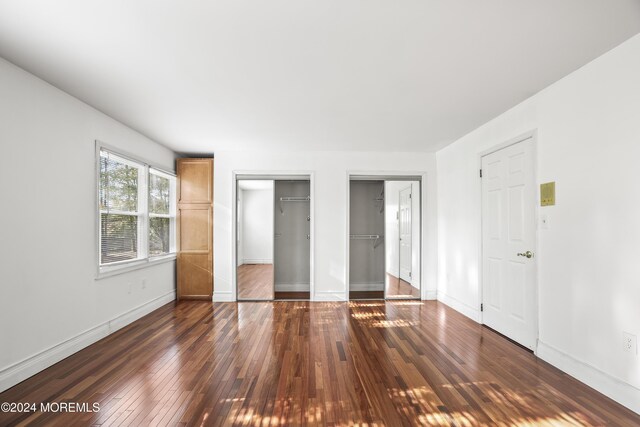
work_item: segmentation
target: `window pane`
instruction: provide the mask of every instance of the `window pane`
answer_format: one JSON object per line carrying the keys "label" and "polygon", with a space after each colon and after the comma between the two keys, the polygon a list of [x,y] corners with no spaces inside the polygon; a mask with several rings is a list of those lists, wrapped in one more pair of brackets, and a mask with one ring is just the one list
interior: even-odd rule
{"label": "window pane", "polygon": [[138,220],[137,216],[127,215],[105,214],[101,214],[101,264],[106,264],[121,261],[134,259],[138,258],[137,243]]}
{"label": "window pane", "polygon": [[100,205],[100,210],[117,210],[129,212],[138,212],[138,177],[139,169],[135,167],[119,162],[113,158],[109,158],[108,153],[101,153],[100,162],[100,189],[99,193]]}
{"label": "window pane", "polygon": [[169,218],[159,218],[150,218],[149,252],[151,256],[155,256],[171,252],[170,243],[170,231],[171,226]]}
{"label": "window pane", "polygon": [[170,183],[169,179],[155,174],[150,174],[149,189],[149,212],[156,214],[170,214]]}

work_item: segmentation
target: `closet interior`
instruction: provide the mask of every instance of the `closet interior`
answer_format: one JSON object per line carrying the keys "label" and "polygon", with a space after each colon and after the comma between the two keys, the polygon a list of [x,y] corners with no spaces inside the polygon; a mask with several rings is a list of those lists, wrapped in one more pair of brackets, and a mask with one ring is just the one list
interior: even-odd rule
{"label": "closet interior", "polygon": [[421,229],[420,177],[397,177],[379,178],[364,177],[350,179],[349,192],[349,299],[417,299],[421,298],[420,269]]}
{"label": "closet interior", "polygon": [[306,179],[237,179],[237,245],[237,266],[236,279],[238,300],[310,299],[311,212],[310,181]]}

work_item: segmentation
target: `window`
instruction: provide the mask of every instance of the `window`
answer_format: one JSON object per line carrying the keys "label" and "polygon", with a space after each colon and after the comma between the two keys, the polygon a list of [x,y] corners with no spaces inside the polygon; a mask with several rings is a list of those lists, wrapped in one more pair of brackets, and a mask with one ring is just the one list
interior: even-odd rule
{"label": "window", "polygon": [[175,201],[176,181],[175,176],[153,168],[145,164],[101,148],[99,158],[99,261],[100,273],[129,266],[135,262],[143,263],[171,255],[175,252]]}
{"label": "window", "polygon": [[156,256],[165,255],[174,252],[175,220],[175,178],[162,172],[150,168],[149,175],[149,252],[150,256]]}

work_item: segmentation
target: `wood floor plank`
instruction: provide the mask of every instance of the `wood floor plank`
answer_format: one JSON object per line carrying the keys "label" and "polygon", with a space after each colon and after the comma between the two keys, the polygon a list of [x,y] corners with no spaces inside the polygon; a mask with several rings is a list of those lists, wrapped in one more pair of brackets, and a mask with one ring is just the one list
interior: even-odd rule
{"label": "wood floor plank", "polygon": [[0,402],[57,402],[100,403],[100,413],[1,413],[0,425],[105,426],[179,426],[202,425],[272,426],[325,425],[407,426],[412,425],[457,426],[565,425],[584,426],[640,426],[640,416],[540,360],[531,353],[437,302],[397,301],[317,302],[293,301],[237,303],[212,303],[193,301],[169,304],[1,394]]}

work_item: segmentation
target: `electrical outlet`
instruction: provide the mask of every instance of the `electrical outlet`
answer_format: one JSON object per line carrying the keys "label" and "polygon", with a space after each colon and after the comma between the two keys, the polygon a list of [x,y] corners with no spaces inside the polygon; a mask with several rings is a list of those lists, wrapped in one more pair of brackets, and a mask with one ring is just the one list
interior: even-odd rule
{"label": "electrical outlet", "polygon": [[134,286],[133,282],[129,282],[128,285],[128,294],[131,294],[132,292],[133,284]]}
{"label": "electrical outlet", "polygon": [[147,279],[145,278],[143,278],[141,282],[141,285],[142,289],[145,289],[147,285]]}
{"label": "electrical outlet", "polygon": [[635,355],[637,354],[637,336],[626,332],[623,332],[623,351],[631,353]]}

